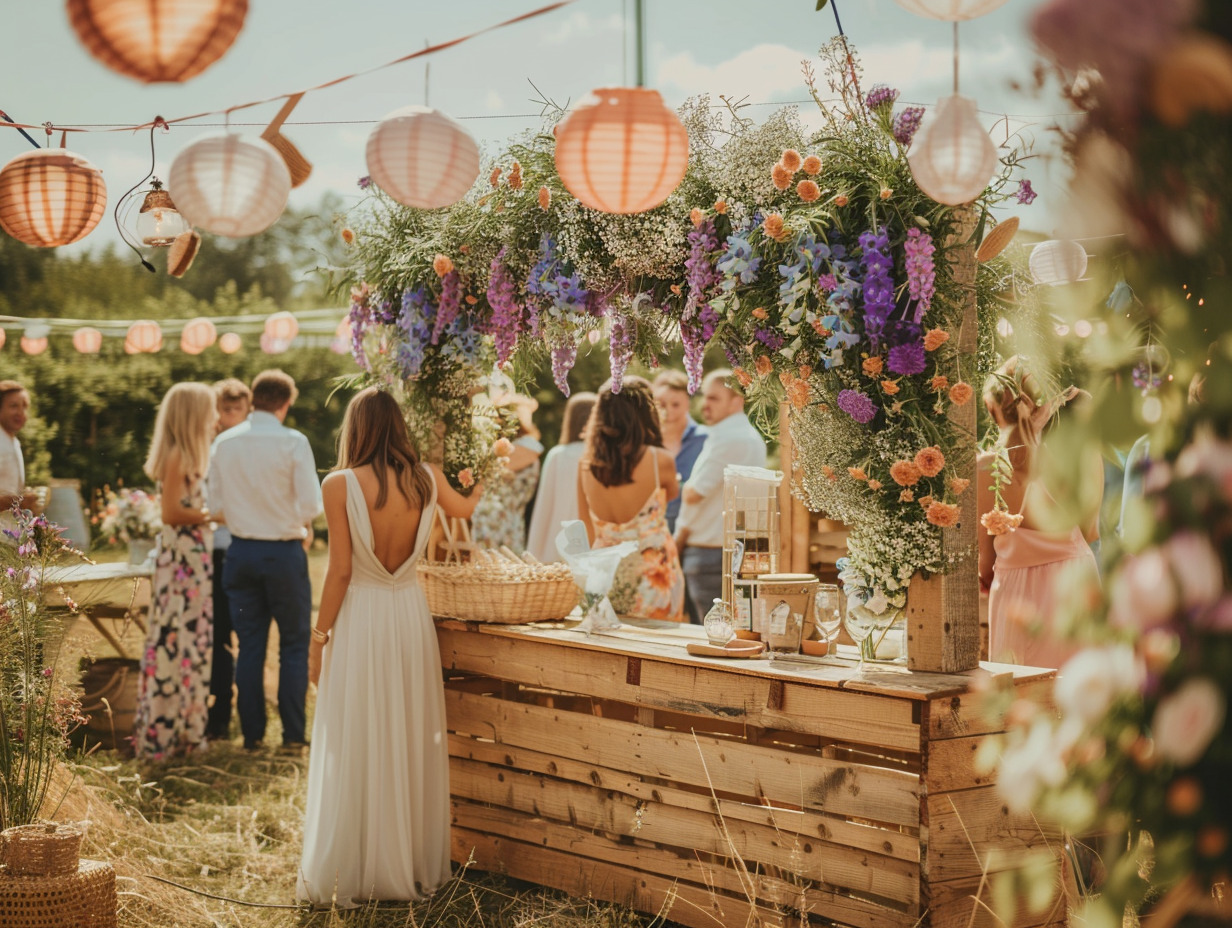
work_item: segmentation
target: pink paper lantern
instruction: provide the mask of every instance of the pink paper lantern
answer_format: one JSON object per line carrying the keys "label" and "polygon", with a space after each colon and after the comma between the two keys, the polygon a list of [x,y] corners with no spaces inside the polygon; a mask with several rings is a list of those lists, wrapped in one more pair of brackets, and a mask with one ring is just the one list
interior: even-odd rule
{"label": "pink paper lantern", "polygon": [[240,350],[242,346],[242,339],[237,333],[231,332],[222,334],[218,341],[219,349],[226,354],[231,354]]}
{"label": "pink paper lantern", "polygon": [[133,323],[127,331],[125,342],[125,351],[130,354],[145,353],[154,353],[160,350],[163,343],[161,329],[158,323],[150,320],[142,320]]}
{"label": "pink paper lantern", "polygon": [[225,237],[240,238],[256,235],[273,225],[284,211],[291,188],[291,178],[285,162],[274,147],[262,139],[244,139],[237,135],[227,133],[203,137],[182,150],[173,161],[168,178],[168,190],[181,214],[190,225]]}
{"label": "pink paper lantern", "polygon": [[974,100],[958,95],[941,98],[932,113],[926,115],[910,147],[908,161],[913,176],[922,191],[937,202],[948,205],[960,205],[970,202],[983,193],[996,172],[998,161],[996,149],[979,119]]}
{"label": "pink paper lantern", "polygon": [[48,337],[32,337],[23,335],[20,341],[21,350],[29,355],[37,355],[45,351],[48,346]]}
{"label": "pink paper lantern", "polygon": [[4,329],[0,327],[0,348],[2,348],[6,342],[6,334]]}
{"label": "pink paper lantern", "polygon": [[366,147],[366,162],[371,179],[383,191],[398,202],[411,207],[430,209],[447,207],[461,200],[479,175],[479,148],[473,139],[455,120],[435,109],[419,106],[408,106],[386,115],[370,135]]}
{"label": "pink paper lantern", "polygon": [[960,21],[969,20],[989,13],[1005,4],[1009,0],[896,0],[899,6],[917,15],[932,19],[948,21]]}
{"label": "pink paper lantern", "polygon": [[[333,353],[340,354],[345,354],[349,352],[350,348],[351,326],[349,318],[343,318],[336,328],[333,339],[331,340],[330,349]],[[4,342],[0,337],[0,347]]]}
{"label": "pink paper lantern", "polygon": [[290,340],[271,336],[268,332],[264,332],[260,337],[259,344],[262,351],[268,354],[280,354],[286,352],[290,346]]}
{"label": "pink paper lantern", "polygon": [[271,339],[288,342],[292,341],[298,332],[299,326],[298,322],[294,315],[287,311],[281,311],[271,315],[266,321],[264,327],[264,334]]}
{"label": "pink paper lantern", "polygon": [[217,339],[217,332],[214,323],[207,318],[199,317],[188,322],[182,330],[180,344],[181,350],[187,354],[196,355],[202,353],[205,349],[214,344]]}
{"label": "pink paper lantern", "polygon": [[79,353],[86,354],[96,354],[100,351],[103,337],[100,331],[92,327],[83,327],[76,330],[72,337],[72,344]]}

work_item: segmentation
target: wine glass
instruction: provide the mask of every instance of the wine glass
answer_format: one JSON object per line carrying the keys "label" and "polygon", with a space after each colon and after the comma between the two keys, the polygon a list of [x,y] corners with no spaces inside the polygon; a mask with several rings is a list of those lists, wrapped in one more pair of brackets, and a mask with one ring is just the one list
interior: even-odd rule
{"label": "wine glass", "polygon": [[859,661],[856,669],[858,673],[862,673],[865,666],[865,642],[873,633],[879,625],[878,615],[860,603],[849,601],[845,614],[842,621],[850,637],[856,642],[859,652]]}
{"label": "wine glass", "polygon": [[833,656],[833,646],[842,622],[842,608],[843,600],[839,588],[833,584],[820,584],[815,595],[815,623],[827,643],[827,656]]}

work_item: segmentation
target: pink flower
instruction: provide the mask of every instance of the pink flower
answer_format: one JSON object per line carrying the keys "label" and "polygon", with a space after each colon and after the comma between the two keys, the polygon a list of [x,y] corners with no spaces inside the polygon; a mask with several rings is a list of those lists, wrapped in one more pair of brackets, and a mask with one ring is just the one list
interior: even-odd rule
{"label": "pink flower", "polygon": [[1164,547],[1179,587],[1179,592],[1183,605],[1188,609],[1212,604],[1222,596],[1224,587],[1222,564],[1219,556],[1206,536],[1195,532],[1182,532],[1173,536]]}
{"label": "pink flower", "polygon": [[1160,548],[1150,548],[1138,555],[1126,558],[1111,592],[1109,620],[1114,627],[1140,632],[1167,623],[1177,608],[1176,592],[1166,559]]}
{"label": "pink flower", "polygon": [[1156,749],[1160,756],[1172,760],[1180,767],[1188,767],[1199,760],[1222,725],[1226,708],[1223,693],[1212,680],[1202,677],[1187,679],[1175,692],[1161,699],[1154,716],[1152,728]]}
{"label": "pink flower", "polygon": [[472,469],[468,467],[458,472],[457,477],[459,485],[463,488],[469,488],[474,485],[475,481]]}
{"label": "pink flower", "polygon": [[1143,677],[1143,669],[1130,645],[1117,644],[1080,651],[1060,669],[1054,693],[1057,705],[1065,716],[1076,718],[1088,725],[1100,720],[1119,696],[1138,693]]}

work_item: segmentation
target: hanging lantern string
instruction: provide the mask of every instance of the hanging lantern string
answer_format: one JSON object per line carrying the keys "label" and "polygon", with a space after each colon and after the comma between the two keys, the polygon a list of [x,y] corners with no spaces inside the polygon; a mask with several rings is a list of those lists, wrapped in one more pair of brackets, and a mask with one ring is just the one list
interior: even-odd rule
{"label": "hanging lantern string", "polygon": [[[455,47],[480,36],[550,13],[576,2],[576,0],[559,0],[553,3],[461,36],[425,48],[373,67],[336,78],[300,91],[285,93],[216,110],[206,111],[192,115],[162,120],[164,127],[220,114],[227,117],[234,112],[285,99],[296,94],[303,94],[325,89],[411,60],[427,56]],[[101,130],[106,132],[127,131],[134,132],[154,127],[156,123],[144,123],[139,125],[118,127]],[[7,125],[20,129],[40,127],[10,121]],[[93,131],[81,127],[63,127],[62,131],[80,132]],[[47,123],[46,128],[59,128]],[[0,128],[7,124],[0,123]]]}
{"label": "hanging lantern string", "polygon": [[42,146],[22,128],[6,113],[0,109],[0,118],[17,128],[21,135],[25,138],[36,148],[41,148]]}
{"label": "hanging lantern string", "polygon": [[118,232],[121,238],[137,255],[143,267],[152,273],[156,273],[156,268],[147,260],[134,242],[130,240],[130,236],[120,221],[120,210],[127,201],[130,195],[145,183],[153,175],[155,167],[155,156],[154,133],[159,127],[165,131],[170,128],[161,116],[157,116],[149,125],[150,131],[150,168],[146,175],[117,200],[113,212],[113,217]]}

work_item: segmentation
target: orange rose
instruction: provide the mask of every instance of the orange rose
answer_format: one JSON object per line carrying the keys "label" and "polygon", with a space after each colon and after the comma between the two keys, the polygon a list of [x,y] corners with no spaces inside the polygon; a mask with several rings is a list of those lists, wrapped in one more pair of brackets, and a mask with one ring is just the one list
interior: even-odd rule
{"label": "orange rose", "polygon": [[881,382],[881,389],[888,395],[894,395],[898,393],[900,389],[898,383],[892,380],[886,380]]}
{"label": "orange rose", "polygon": [[540,186],[538,193],[538,205],[542,210],[547,211],[549,208],[551,200],[551,194],[549,189],[545,186]]}
{"label": "orange rose", "polygon": [[810,378],[813,371],[810,365],[805,364],[801,364],[798,370],[798,375],[800,379],[807,380]]}
{"label": "orange rose", "polygon": [[784,242],[791,234],[784,226],[783,217],[777,213],[771,213],[765,217],[762,224],[762,228],[766,236],[780,243]]}
{"label": "orange rose", "polygon": [[837,480],[837,476],[831,467],[827,465],[822,465],[822,473],[829,481],[834,482]]}
{"label": "orange rose", "polygon": [[970,480],[965,478],[952,478],[948,485],[951,493],[955,496],[959,496],[970,486]]}
{"label": "orange rose", "polygon": [[930,381],[930,389],[939,393],[948,389],[949,385],[948,377],[941,375],[936,375]]}
{"label": "orange rose", "polygon": [[940,328],[934,328],[926,332],[924,338],[924,344],[925,350],[930,352],[935,350],[951,338],[949,333]]}
{"label": "orange rose", "polygon": [[848,470],[849,475],[854,479],[858,481],[868,480],[866,473],[862,468],[854,467],[849,467]]}
{"label": "orange rose", "polygon": [[704,213],[697,207],[691,209],[689,215],[690,221],[695,228],[700,226],[704,220]]}
{"label": "orange rose", "polygon": [[815,176],[821,172],[822,166],[821,158],[811,155],[803,159],[802,168],[805,173],[811,176]]}
{"label": "orange rose", "polygon": [[880,188],[879,195],[880,200],[888,200],[892,195],[892,189],[884,186]]}
{"label": "orange rose", "polygon": [[671,284],[669,288],[673,294],[678,296],[682,294],[682,287],[678,284]]}
{"label": "orange rose", "polygon": [[468,294],[465,298],[466,303],[472,306],[477,305],[478,299],[476,296]]}
{"label": "orange rose", "polygon": [[967,383],[960,381],[952,386],[949,391],[949,397],[952,403],[958,406],[962,406],[971,400],[973,393],[973,388]]}
{"label": "orange rose", "polygon": [[793,407],[797,409],[804,409],[808,404],[810,393],[809,384],[804,380],[795,380],[786,385],[787,396]]}
{"label": "orange rose", "polygon": [[989,535],[1002,535],[1013,531],[1019,526],[1023,519],[1022,514],[1011,514],[1006,509],[996,508],[984,514],[979,521]]}
{"label": "orange rose", "polygon": [[752,382],[752,377],[743,368],[735,368],[734,372],[741,386],[747,388]]}
{"label": "orange rose", "polygon": [[760,377],[766,377],[773,369],[773,363],[769,356],[761,355],[755,359],[755,370]]}
{"label": "orange rose", "polygon": [[455,265],[449,257],[443,254],[438,253],[434,258],[432,266],[435,273],[442,278],[455,269]]}
{"label": "orange rose", "polygon": [[762,320],[768,319],[768,312],[762,307],[753,308],[751,315],[755,318]]}
{"label": "orange rose", "polygon": [[945,465],[945,457],[937,446],[931,446],[921,450],[916,454],[914,462],[923,476],[931,478],[939,474]]}
{"label": "orange rose", "polygon": [[890,476],[899,486],[912,486],[919,482],[921,473],[918,467],[912,461],[898,460],[890,467]]}
{"label": "orange rose", "polygon": [[780,162],[775,164],[772,169],[771,176],[774,186],[779,190],[785,190],[790,187],[793,177],[793,173],[784,165]]}
{"label": "orange rose", "polygon": [[922,508],[926,510],[933,502],[933,498],[931,494],[920,497],[917,501]]}
{"label": "orange rose", "polygon": [[959,508],[955,505],[939,502],[932,502],[926,510],[926,518],[929,523],[942,527],[949,527],[955,525],[959,518]]}
{"label": "orange rose", "polygon": [[839,207],[844,207],[848,205],[849,199],[845,194],[839,194],[834,199],[834,204]]}
{"label": "orange rose", "polygon": [[513,189],[521,189],[523,185],[522,172],[522,168],[519,162],[515,160],[509,172],[508,179],[509,186]]}
{"label": "orange rose", "polygon": [[458,472],[457,479],[460,486],[464,488],[469,488],[473,486],[475,481],[472,469],[468,467]]}
{"label": "orange rose", "polygon": [[875,377],[882,372],[884,363],[881,357],[876,355],[866,358],[862,363],[862,369],[865,374],[870,377]]}
{"label": "orange rose", "polygon": [[496,440],[492,447],[493,454],[503,458],[508,457],[512,454],[513,448],[512,442],[508,438],[502,437]]}
{"label": "orange rose", "polygon": [[905,489],[900,492],[899,499],[900,502],[912,502],[914,499],[914,494],[912,490]]}
{"label": "orange rose", "polygon": [[780,162],[790,171],[794,173],[800,169],[802,164],[802,158],[798,151],[792,149],[788,149],[783,151]]}
{"label": "orange rose", "polygon": [[881,482],[875,479],[871,479],[868,481],[868,485],[871,490],[879,490],[882,486]]}
{"label": "orange rose", "polygon": [[343,228],[341,231],[341,237],[345,244],[349,245],[353,244],[355,237],[354,231],[349,228]]}
{"label": "orange rose", "polygon": [[728,206],[725,200],[720,199],[716,201],[713,207],[716,213],[721,215],[726,214]]}
{"label": "orange rose", "polygon": [[813,202],[819,199],[821,195],[820,187],[812,180],[806,179],[801,181],[797,184],[796,191],[801,200],[807,203]]}

